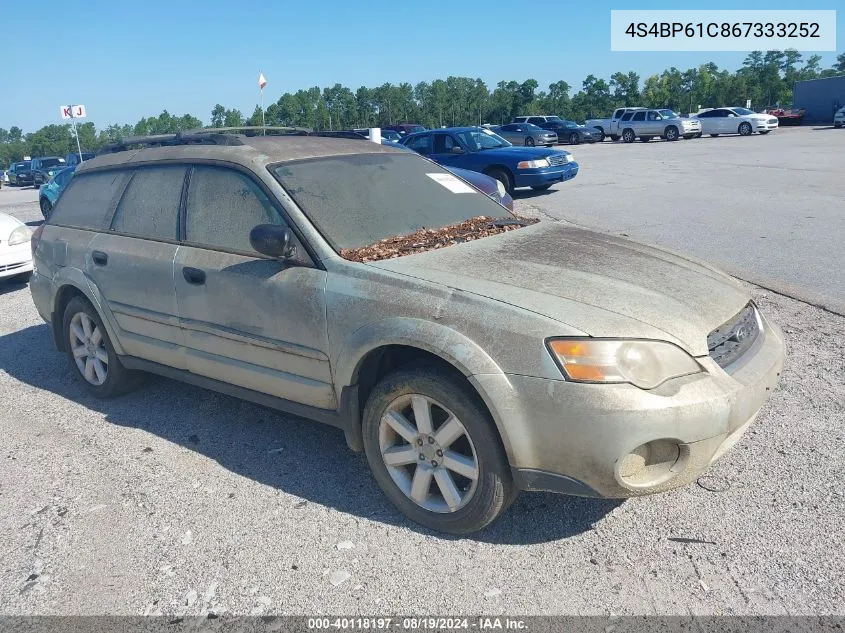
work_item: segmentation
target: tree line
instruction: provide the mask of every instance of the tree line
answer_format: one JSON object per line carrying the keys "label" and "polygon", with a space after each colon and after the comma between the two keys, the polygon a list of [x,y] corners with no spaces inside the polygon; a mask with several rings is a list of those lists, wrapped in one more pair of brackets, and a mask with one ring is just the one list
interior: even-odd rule
{"label": "tree line", "polygon": [[[576,91],[565,81],[555,81],[543,90],[535,79],[500,81],[491,89],[481,78],[450,77],[429,82],[390,84],[353,90],[338,83],[328,88],[313,87],[285,93],[265,109],[266,125],[306,127],[321,130],[382,126],[400,122],[415,122],[429,127],[506,123],[516,115],[551,114],[578,121],[610,114],[616,107],[637,105],[671,108],[680,112],[696,112],[700,106],[744,105],[750,98],[753,108],[792,105],[792,88],[796,81],[845,74],[845,53],[838,55],[832,68],[821,69],[819,54],[804,58],[797,50],[751,52],[736,72],[721,69],[712,62],[682,71],[673,66],[642,81],[637,72],[616,72],[607,80],[588,75]],[[26,135],[18,126],[0,130],[0,165],[5,166],[25,156],[64,155],[77,149],[69,124],[52,124]],[[178,117],[164,110],[160,115],[143,118],[135,124],[113,124],[98,130],[92,121],[76,126],[83,149],[94,151],[107,143],[133,136],[170,133],[203,127],[203,121],[189,113]],[[262,126],[261,108],[257,107],[248,118],[241,111],[216,104],[210,114],[210,127]]]}

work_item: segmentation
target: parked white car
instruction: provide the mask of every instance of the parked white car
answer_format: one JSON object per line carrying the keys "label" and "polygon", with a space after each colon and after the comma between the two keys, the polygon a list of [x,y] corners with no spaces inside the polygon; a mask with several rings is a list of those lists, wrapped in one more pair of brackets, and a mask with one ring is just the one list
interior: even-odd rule
{"label": "parked white car", "polygon": [[14,277],[13,281],[18,281],[24,283],[28,281],[31,275],[33,268],[31,249],[30,245],[32,232],[24,223],[9,215],[0,212],[0,280]]}
{"label": "parked white car", "polygon": [[726,107],[713,109],[698,113],[694,117],[701,121],[702,133],[716,137],[722,134],[736,134],[747,136],[757,132],[765,134],[778,128],[778,119],[772,115],[756,113],[749,109],[740,107]]}
{"label": "parked white car", "polygon": [[842,107],[835,113],[834,118],[834,127],[838,129],[845,126],[845,107]]}

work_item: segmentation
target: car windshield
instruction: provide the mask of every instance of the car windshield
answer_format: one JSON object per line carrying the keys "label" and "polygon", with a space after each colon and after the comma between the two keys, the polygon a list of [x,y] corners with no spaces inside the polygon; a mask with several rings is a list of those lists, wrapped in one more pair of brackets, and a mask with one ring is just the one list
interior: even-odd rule
{"label": "car windshield", "polygon": [[668,118],[680,118],[679,115],[672,110],[670,109],[662,109],[664,110],[659,110],[659,112],[663,117]]}
{"label": "car windshield", "polygon": [[509,147],[512,145],[503,138],[490,131],[485,129],[477,128],[478,129],[463,131],[454,134],[468,151],[472,152]]}
{"label": "car windshield", "polygon": [[736,113],[740,115],[746,116],[748,115],[755,114],[756,113],[752,110],[746,108],[738,107],[736,108],[732,108],[732,110]]}
{"label": "car windshield", "polygon": [[574,129],[578,127],[578,126],[576,123],[572,122],[566,122],[563,126],[567,129]]}
{"label": "car windshield", "polygon": [[415,133],[425,131],[426,129],[424,126],[420,125],[414,125],[407,128],[406,129],[407,133]]}
{"label": "car windshield", "polygon": [[547,116],[546,119],[547,122],[560,122],[563,120],[556,116]]}
{"label": "car windshield", "polygon": [[16,170],[19,169],[26,169],[30,168],[32,162],[28,161],[24,161],[26,162],[20,162],[15,164],[14,166]]}
{"label": "car windshield", "polygon": [[459,224],[480,216],[501,217],[508,211],[446,170],[414,154],[393,152],[356,154],[309,159],[285,163],[271,168],[272,172],[309,219],[336,251],[366,247],[387,238],[412,234],[424,228],[430,231]]}
{"label": "car windshield", "polygon": [[526,123],[522,125],[522,126],[524,130],[533,131],[542,131],[542,128],[534,124]]}
{"label": "car windshield", "polygon": [[46,158],[41,160],[41,166],[46,168],[53,167],[64,164],[64,160],[59,158]]}

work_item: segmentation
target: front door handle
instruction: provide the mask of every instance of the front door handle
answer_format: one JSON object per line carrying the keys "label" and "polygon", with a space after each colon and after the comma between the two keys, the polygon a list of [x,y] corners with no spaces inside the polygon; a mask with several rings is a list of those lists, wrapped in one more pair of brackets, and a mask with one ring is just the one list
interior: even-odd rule
{"label": "front door handle", "polygon": [[206,275],[203,270],[191,267],[183,267],[182,271],[184,279],[190,284],[199,285],[203,285],[206,280]]}
{"label": "front door handle", "polygon": [[103,266],[107,265],[108,259],[108,254],[102,251],[96,250],[92,252],[92,259],[95,264]]}

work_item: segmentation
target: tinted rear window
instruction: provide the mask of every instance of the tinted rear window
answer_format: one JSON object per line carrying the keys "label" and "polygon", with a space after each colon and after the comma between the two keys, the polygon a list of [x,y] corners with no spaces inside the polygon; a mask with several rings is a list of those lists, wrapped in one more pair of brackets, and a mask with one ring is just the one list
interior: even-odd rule
{"label": "tinted rear window", "polygon": [[41,166],[45,168],[52,167],[59,165],[64,165],[64,160],[57,158],[46,158],[41,160]]}
{"label": "tinted rear window", "polygon": [[128,172],[111,171],[103,172],[84,173],[75,176],[59,200],[48,223],[59,225],[100,230],[107,228],[108,216],[117,194],[121,191],[128,177]]}

